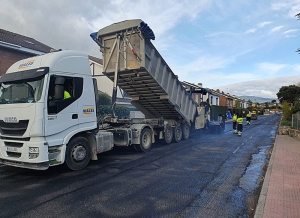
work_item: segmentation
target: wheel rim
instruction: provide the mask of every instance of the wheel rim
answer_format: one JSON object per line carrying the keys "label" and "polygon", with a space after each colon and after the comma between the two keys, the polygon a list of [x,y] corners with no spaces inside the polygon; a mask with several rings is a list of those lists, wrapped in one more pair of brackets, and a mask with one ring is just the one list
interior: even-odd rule
{"label": "wheel rim", "polygon": [[185,124],[183,127],[183,134],[185,139],[188,139],[189,137],[190,132],[189,127],[189,126]]}
{"label": "wheel rim", "polygon": [[166,126],[165,136],[165,140],[168,144],[169,143],[172,141],[173,136],[172,132],[173,134],[172,129],[173,128],[169,125]]}
{"label": "wheel rim", "polygon": [[77,161],[81,161],[84,160],[87,154],[86,148],[83,146],[79,144],[79,145],[74,146],[73,150],[72,151],[72,158],[73,160],[79,162]]}
{"label": "wheel rim", "polygon": [[142,139],[142,146],[146,149],[148,149],[151,145],[151,134],[147,131],[143,134]]}
{"label": "wheel rim", "polygon": [[176,126],[174,131],[175,135],[174,137],[176,138],[176,141],[180,141],[182,138],[182,131],[180,127],[181,126]]}

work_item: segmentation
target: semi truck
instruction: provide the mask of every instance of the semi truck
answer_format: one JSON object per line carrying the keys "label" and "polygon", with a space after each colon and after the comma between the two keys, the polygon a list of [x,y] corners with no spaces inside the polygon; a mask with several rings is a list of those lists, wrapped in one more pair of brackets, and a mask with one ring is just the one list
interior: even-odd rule
{"label": "semi truck", "polygon": [[[12,166],[40,170],[45,170],[52,166],[64,164],[71,170],[79,170],[85,168],[90,161],[99,159],[97,154],[111,150],[116,146],[132,146],[136,150],[145,152],[149,151],[154,140],[164,140],[165,143],[178,142],[189,138],[192,125],[197,129],[204,129],[209,121],[210,110],[197,104],[183,86],[153,45],[150,40],[154,38],[154,34],[150,27],[141,20],[137,19],[116,23],[106,27],[91,35],[94,41],[99,45],[103,58],[103,73],[113,82],[112,107],[111,113],[104,116],[100,115],[98,89],[96,80],[91,74],[88,55],[73,50],[59,50],[50,53],[21,60],[12,65],[0,79],[0,163]],[[146,118],[134,119],[115,116],[114,110],[118,86],[130,95],[132,104],[144,114]],[[70,93],[66,98],[65,92]]]}

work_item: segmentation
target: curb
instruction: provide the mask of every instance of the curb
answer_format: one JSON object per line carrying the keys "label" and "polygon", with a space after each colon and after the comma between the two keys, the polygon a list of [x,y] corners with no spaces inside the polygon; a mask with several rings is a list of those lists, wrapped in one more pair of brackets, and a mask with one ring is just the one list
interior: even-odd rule
{"label": "curb", "polygon": [[266,172],[262,187],[258,201],[254,216],[254,218],[261,218],[263,217],[264,209],[265,204],[268,190],[269,182],[273,164],[274,158],[276,152],[277,140],[277,134],[275,140],[274,145],[272,151],[271,157],[268,165],[267,172]]}

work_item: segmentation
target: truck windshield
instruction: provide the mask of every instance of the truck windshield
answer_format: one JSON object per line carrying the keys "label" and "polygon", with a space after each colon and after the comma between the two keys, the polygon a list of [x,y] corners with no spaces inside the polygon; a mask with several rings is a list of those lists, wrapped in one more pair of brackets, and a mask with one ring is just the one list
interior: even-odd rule
{"label": "truck windshield", "polygon": [[4,82],[0,83],[0,104],[5,104],[24,103],[33,103],[39,101],[41,97],[42,93],[44,80],[44,76],[41,77],[28,79],[17,81]]}

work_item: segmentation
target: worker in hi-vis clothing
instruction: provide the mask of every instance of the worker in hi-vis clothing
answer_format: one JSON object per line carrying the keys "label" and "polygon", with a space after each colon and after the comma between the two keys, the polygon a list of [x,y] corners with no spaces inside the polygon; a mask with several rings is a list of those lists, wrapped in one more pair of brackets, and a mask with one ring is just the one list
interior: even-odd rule
{"label": "worker in hi-vis clothing", "polygon": [[69,92],[65,90],[64,93],[64,99],[67,99],[71,97],[70,93]]}
{"label": "worker in hi-vis clothing", "polygon": [[235,114],[234,113],[232,118],[233,126],[233,133],[237,133],[237,115]]}
{"label": "worker in hi-vis clothing", "polygon": [[247,125],[250,125],[251,117],[251,113],[249,110],[249,112],[246,116]]}
{"label": "worker in hi-vis clothing", "polygon": [[241,136],[242,135],[243,127],[243,122],[244,120],[241,115],[238,115],[237,122],[237,127],[238,135]]}

